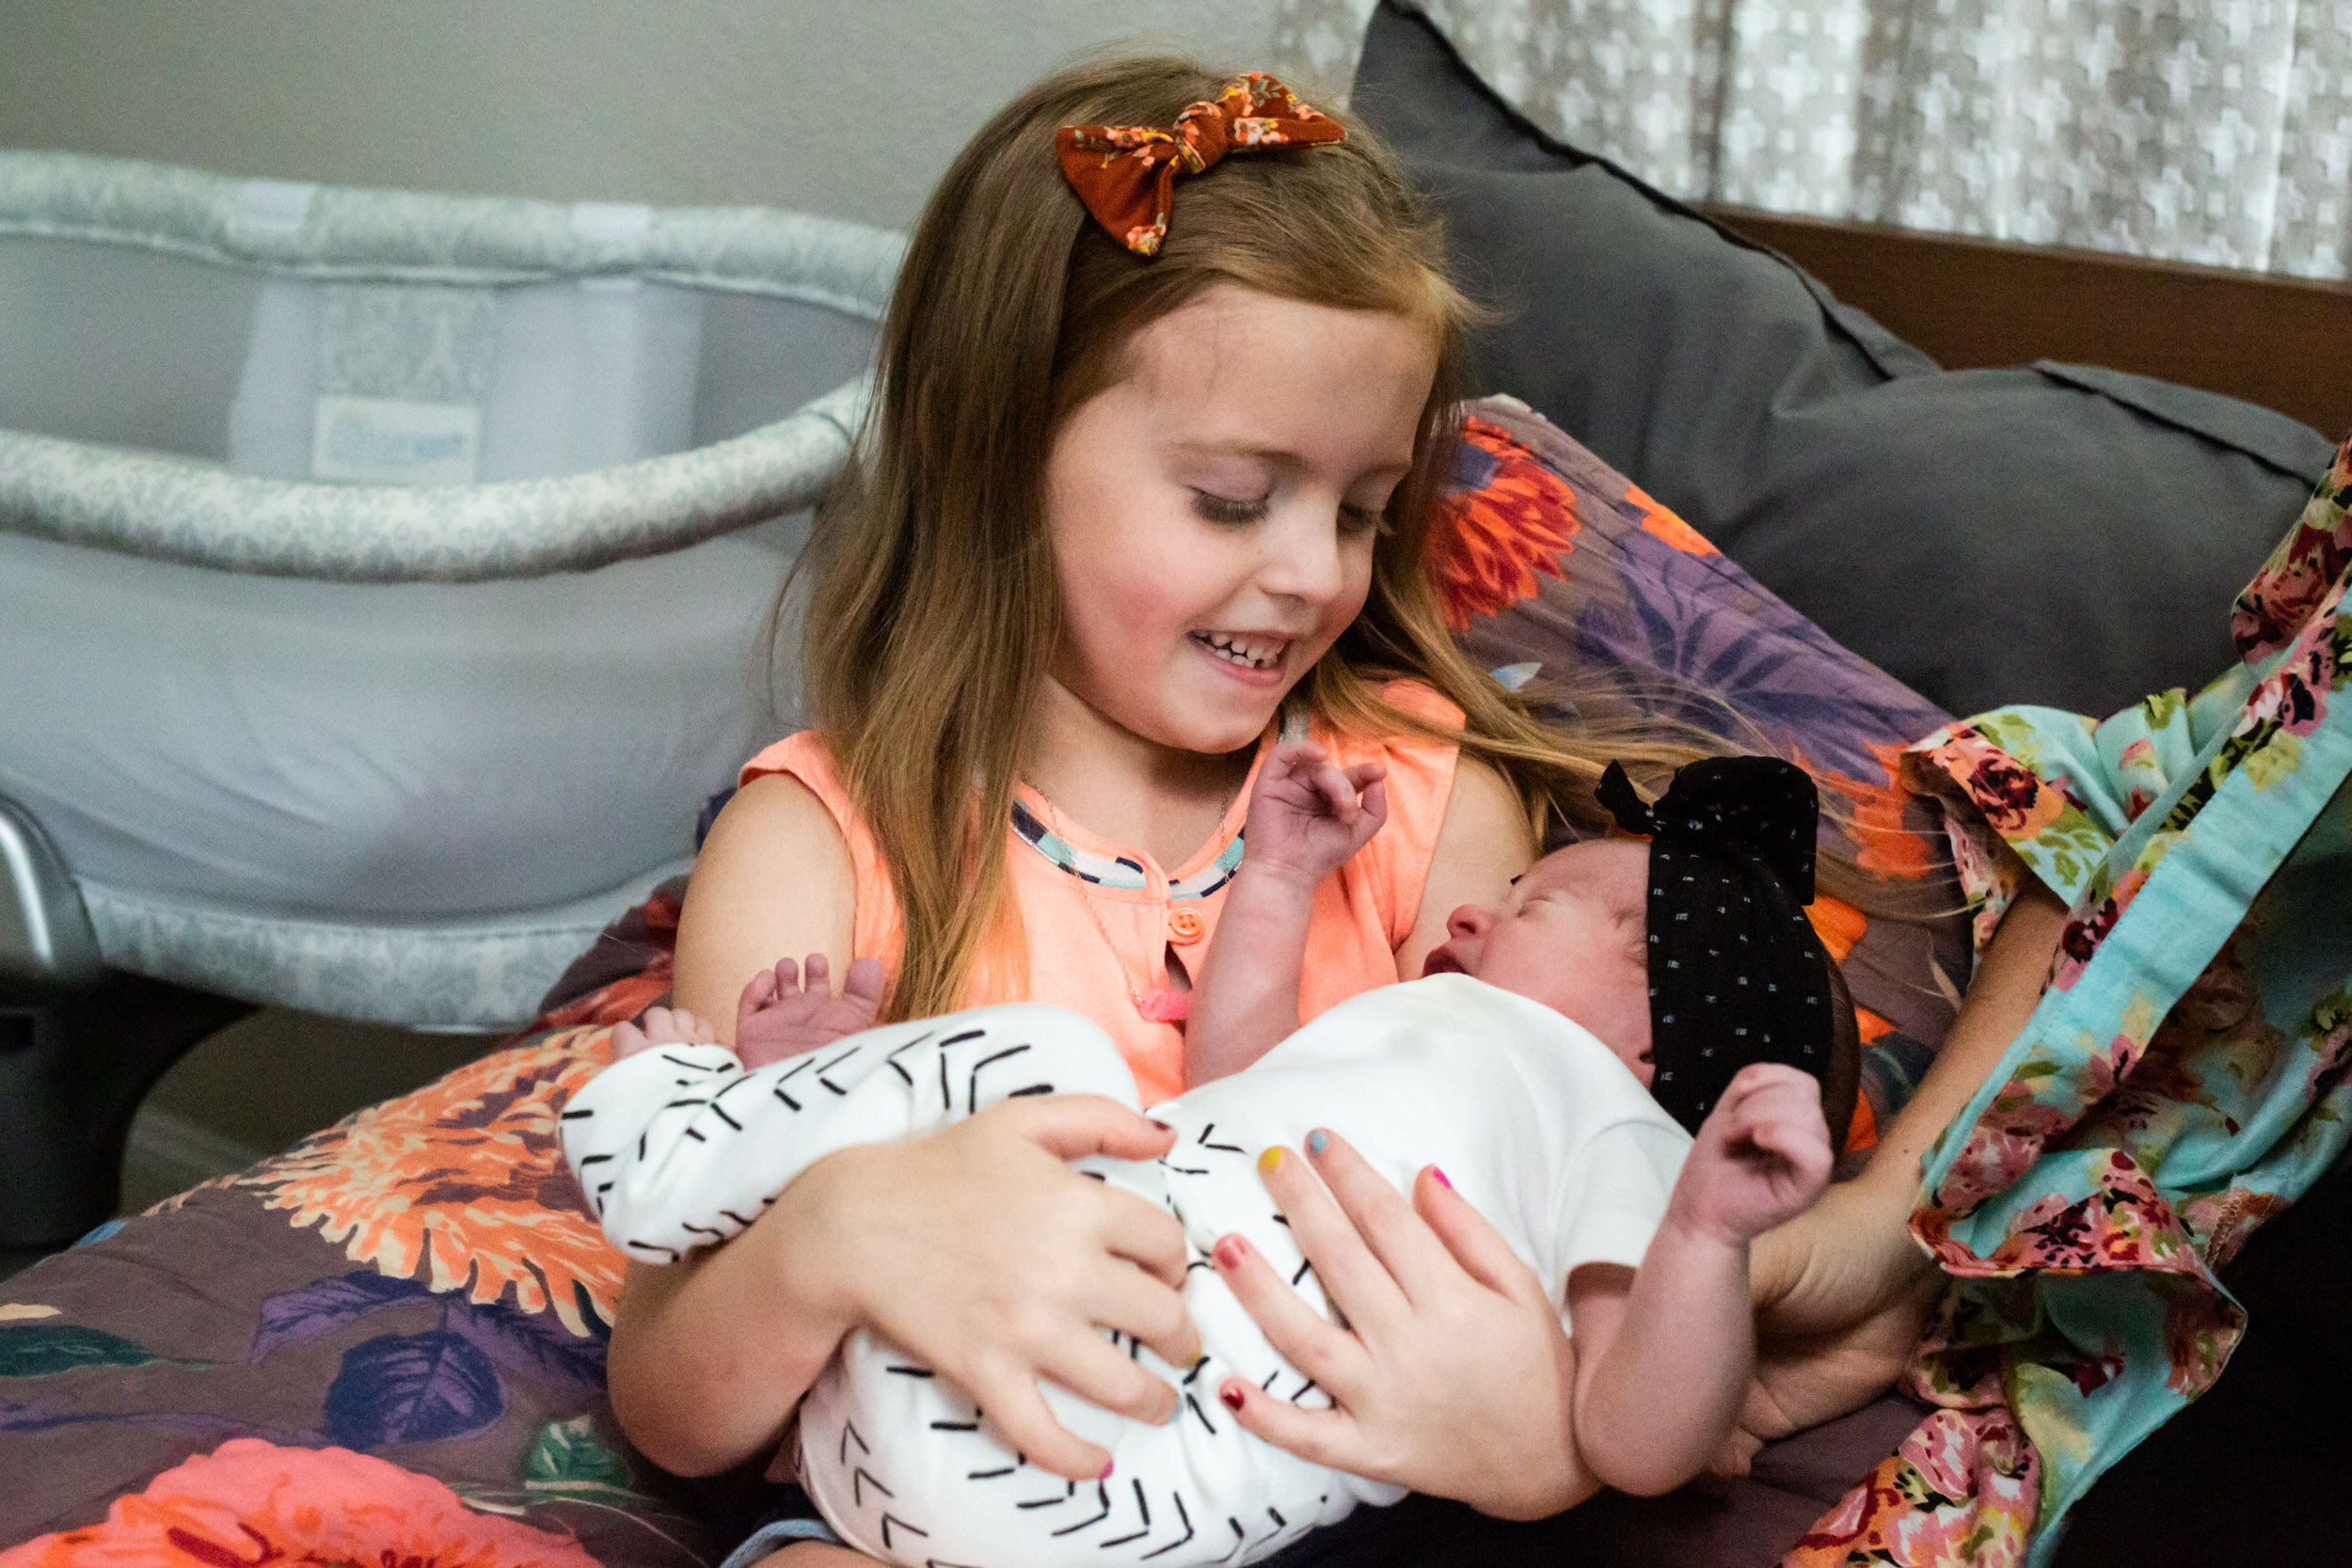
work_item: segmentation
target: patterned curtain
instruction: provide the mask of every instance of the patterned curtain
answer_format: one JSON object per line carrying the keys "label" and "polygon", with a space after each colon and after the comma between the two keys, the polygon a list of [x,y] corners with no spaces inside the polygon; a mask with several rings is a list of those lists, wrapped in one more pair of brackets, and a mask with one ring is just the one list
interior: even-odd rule
{"label": "patterned curtain", "polygon": [[[2325,278],[2352,278],[2352,0],[1406,0],[1431,19],[1485,81],[1541,127],[1685,198]],[[1327,84],[1350,79],[1375,0],[1280,0],[1277,53]]]}

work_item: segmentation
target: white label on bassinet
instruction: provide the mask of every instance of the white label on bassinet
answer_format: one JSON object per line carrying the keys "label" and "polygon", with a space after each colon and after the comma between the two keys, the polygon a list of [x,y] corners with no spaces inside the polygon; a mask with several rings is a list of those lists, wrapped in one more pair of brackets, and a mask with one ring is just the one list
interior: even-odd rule
{"label": "white label on bassinet", "polygon": [[473,405],[336,395],[316,398],[310,471],[314,479],[366,483],[421,485],[470,484],[476,480],[482,413]]}

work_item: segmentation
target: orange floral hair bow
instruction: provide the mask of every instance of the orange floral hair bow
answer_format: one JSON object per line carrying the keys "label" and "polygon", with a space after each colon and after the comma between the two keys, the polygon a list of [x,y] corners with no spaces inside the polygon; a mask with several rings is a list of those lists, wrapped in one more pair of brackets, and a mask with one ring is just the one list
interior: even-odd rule
{"label": "orange floral hair bow", "polygon": [[1056,147],[1065,176],[1097,221],[1131,250],[1147,257],[1156,254],[1166,235],[1175,176],[1202,174],[1230,151],[1341,142],[1345,128],[1304,103],[1272,74],[1250,71],[1226,86],[1216,100],[1193,103],[1179,115],[1172,129],[1134,126],[1064,126],[1057,131]]}

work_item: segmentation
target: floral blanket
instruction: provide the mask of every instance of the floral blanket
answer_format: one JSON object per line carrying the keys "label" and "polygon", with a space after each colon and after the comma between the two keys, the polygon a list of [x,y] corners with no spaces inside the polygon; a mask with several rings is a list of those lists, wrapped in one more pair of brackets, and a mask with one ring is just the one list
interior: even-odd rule
{"label": "floral blanket", "polygon": [[[460,1564],[685,1564],[716,1560],[763,1499],[755,1489],[677,1483],[628,1449],[604,1394],[605,1342],[625,1265],[589,1216],[554,1136],[564,1098],[607,1060],[609,1027],[667,993],[680,889],[669,887],[615,925],[564,979],[533,1031],[421,1090],[366,1110],[239,1175],[212,1181],[0,1285],[0,1567],[127,1561],[221,1565],[289,1560]],[[1898,751],[1947,718],[1822,636],[1638,490],[1522,407],[1477,404],[1451,517],[1435,563],[1464,645],[1510,682],[1571,669],[1614,669],[1625,677],[1617,701],[1656,704],[1690,722],[1734,723],[1801,752],[1846,805],[1830,831],[1864,863],[1931,888],[1951,876],[1933,801],[1893,775]],[[1775,1555],[1885,1448],[1884,1418],[1778,1444],[1734,1497],[1572,1513],[1651,1561],[1704,1563]],[[1826,899],[1815,911],[1866,1012],[1870,1108],[1891,1115],[1941,1037],[1967,957],[1965,921],[1897,927]],[[1556,1560],[1556,1536],[1521,1534],[1480,1547],[1481,1560]],[[1700,687],[1726,704],[1688,705]]]}
{"label": "floral blanket", "polygon": [[2237,601],[2232,627],[2243,662],[2192,698],[2176,689],[2097,723],[2047,709],[2007,708],[1942,729],[1906,752],[1911,778],[1952,801],[1964,836],[1961,868],[1989,924],[2028,874],[2062,895],[2072,910],[2043,1001],[1986,1085],[1931,1154],[1912,1230],[1955,1280],[1911,1381],[1939,1409],[1792,1554],[1791,1563],[1996,1564],[2033,1560],[2054,1544],[2066,1511],[2109,1465],[2221,1376],[2246,1319],[2215,1272],[2340,1157],[2352,1132],[2352,927],[2344,899],[2352,881],[2352,442],[2348,440],[2297,523]]}

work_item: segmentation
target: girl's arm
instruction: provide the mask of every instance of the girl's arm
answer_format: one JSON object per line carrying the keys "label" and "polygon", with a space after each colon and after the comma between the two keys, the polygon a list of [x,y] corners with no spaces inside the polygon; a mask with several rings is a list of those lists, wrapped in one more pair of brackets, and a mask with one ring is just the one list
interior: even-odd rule
{"label": "girl's arm", "polygon": [[856,879],[846,841],[831,814],[814,793],[787,775],[758,777],[738,792],[718,816],[697,859],[679,922],[673,1002],[712,1024],[721,1044],[733,1045],[739,1003],[752,979],[787,956],[820,955],[835,974],[850,967]]}
{"label": "girl's arm", "polygon": [[1428,953],[1446,940],[1450,914],[1466,904],[1495,902],[1505,894],[1512,880],[1533,864],[1534,843],[1523,802],[1499,771],[1484,762],[1466,755],[1459,760],[1411,932],[1396,952],[1399,979],[1419,979]]}
{"label": "girl's arm", "polygon": [[[1036,1386],[1044,1375],[1104,1408],[1152,1420],[1174,1409],[1175,1392],[1103,1340],[1097,1323],[1135,1336],[1176,1366],[1190,1364],[1198,1345],[1178,1294],[1186,1259],[1181,1226],[1161,1209],[1073,1173],[1063,1162],[1089,1153],[1152,1159],[1168,1148],[1168,1132],[1107,1100],[1072,1096],[1009,1101],[922,1140],[844,1150],[812,1165],[737,1240],[665,1268],[631,1264],[612,1341],[609,1384],[616,1414],[633,1441],[658,1464],[682,1474],[710,1474],[773,1447],[804,1392],[849,1330],[866,1324],[978,1398],[999,1433],[1040,1465],[1076,1480],[1096,1478],[1109,1456],[1056,1423]],[[855,890],[845,845],[823,804],[796,782],[771,777],[748,785],[723,812],[699,859],[679,929],[677,1000],[726,1028],[746,979],[784,952],[820,952],[846,963]]]}

